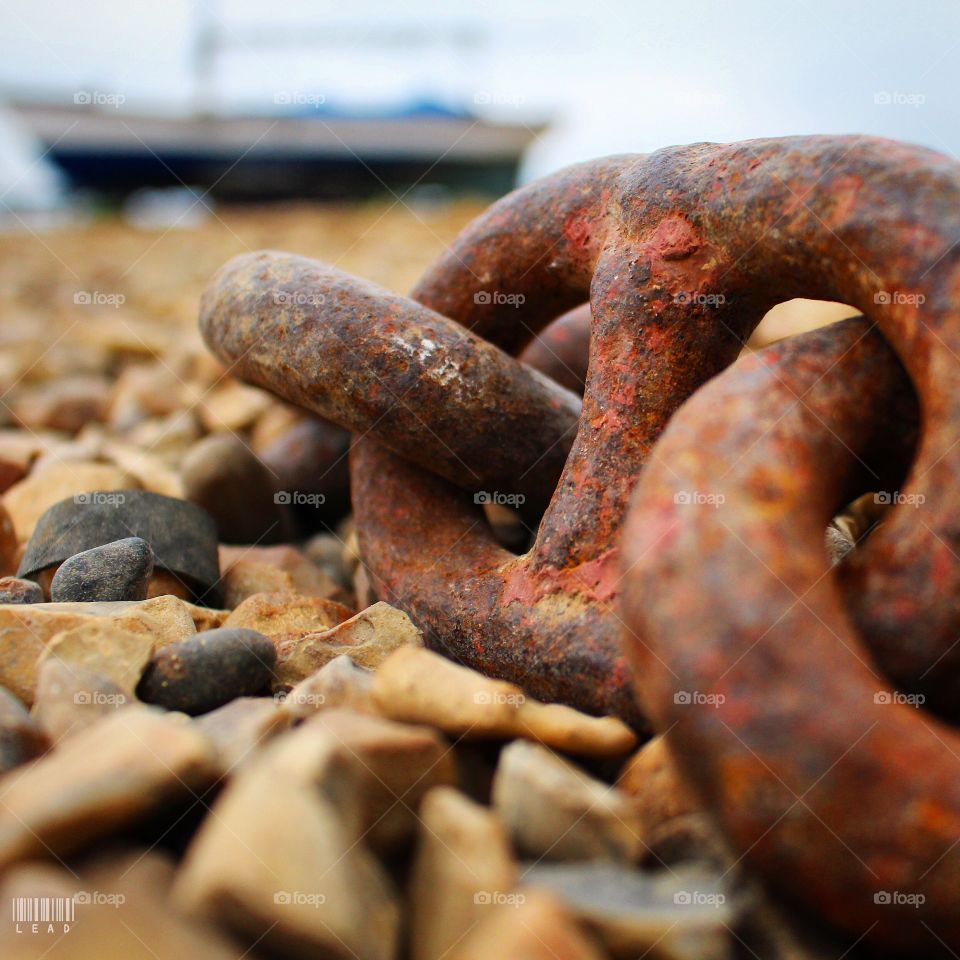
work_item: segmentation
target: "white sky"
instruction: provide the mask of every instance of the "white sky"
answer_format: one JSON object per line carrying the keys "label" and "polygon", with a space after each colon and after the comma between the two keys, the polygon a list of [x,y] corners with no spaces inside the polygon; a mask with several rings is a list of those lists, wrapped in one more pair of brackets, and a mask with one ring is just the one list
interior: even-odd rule
{"label": "white sky", "polygon": [[[352,0],[346,3],[245,0],[212,0],[215,17],[231,31],[258,36],[285,26],[305,37],[305,43],[266,50],[239,46],[219,59],[215,85],[221,106],[269,110],[278,89],[321,93],[329,104],[396,103],[419,94],[471,105],[478,91],[491,95],[493,111],[508,117],[554,116],[557,125],[531,151],[526,174],[537,175],[572,161],[618,151],[645,151],[673,143],[811,132],[865,132],[901,138],[960,154],[960,5],[954,0],[804,0],[783,5],[767,0],[696,0],[577,2],[566,0],[493,0],[480,4],[422,0]],[[0,0],[0,89],[121,92],[127,109],[184,106],[191,96],[190,49],[201,4],[192,0]],[[357,33],[413,28],[437,39],[422,46],[396,49],[357,41]],[[470,28],[480,39],[472,48],[457,48],[438,39],[452,27]]]}

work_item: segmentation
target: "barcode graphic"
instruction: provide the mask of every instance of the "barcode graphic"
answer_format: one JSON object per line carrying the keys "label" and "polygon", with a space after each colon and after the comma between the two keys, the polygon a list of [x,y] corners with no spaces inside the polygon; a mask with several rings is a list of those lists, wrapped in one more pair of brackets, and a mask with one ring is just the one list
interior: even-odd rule
{"label": "barcode graphic", "polygon": [[12,920],[17,923],[24,922],[28,923],[41,922],[74,922],[75,900],[71,897],[14,897],[12,901]]}

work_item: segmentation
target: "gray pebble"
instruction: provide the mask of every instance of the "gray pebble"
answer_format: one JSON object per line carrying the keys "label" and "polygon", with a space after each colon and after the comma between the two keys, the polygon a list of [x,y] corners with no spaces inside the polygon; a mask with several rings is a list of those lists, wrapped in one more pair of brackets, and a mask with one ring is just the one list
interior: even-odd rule
{"label": "gray pebble", "polygon": [[51,598],[53,602],[142,600],[146,598],[154,561],[152,549],[146,541],[137,537],[130,537],[99,546],[75,555],[64,561],[54,576],[51,585]]}

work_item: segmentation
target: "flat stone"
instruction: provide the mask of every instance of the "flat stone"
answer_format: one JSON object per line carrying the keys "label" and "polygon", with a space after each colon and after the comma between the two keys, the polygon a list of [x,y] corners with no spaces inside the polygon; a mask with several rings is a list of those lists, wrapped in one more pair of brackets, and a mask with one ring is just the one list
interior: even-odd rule
{"label": "flat stone", "polygon": [[524,741],[515,741],[504,748],[501,753],[493,785],[493,806],[508,828],[519,852],[523,855],[554,860],[582,860],[609,859],[629,862],[637,859],[642,849],[642,839],[635,810],[629,798],[618,790],[588,776],[583,770],[542,746]]}
{"label": "flat stone", "polygon": [[51,582],[51,601],[56,602],[72,602],[142,600],[147,598],[148,583],[153,571],[154,557],[149,543],[138,537],[129,537],[99,546],[74,555],[61,564]]}
{"label": "flat stone", "polygon": [[[267,773],[269,769],[258,762],[245,767],[220,795],[189,846],[174,887],[174,900],[183,911],[226,926],[242,936],[246,945],[295,957],[323,956],[339,960],[393,960],[398,950],[400,915],[397,899],[381,866],[344,822],[341,812],[322,792],[301,783],[279,783]],[[292,733],[273,741],[279,744]]]}
{"label": "flat stone", "polygon": [[390,655],[378,669],[374,684],[374,698],[382,714],[397,720],[431,724],[457,737],[507,739],[526,737],[567,752],[601,756],[614,756],[625,753],[635,745],[636,737],[627,726],[615,718],[594,718],[562,705],[546,705],[527,697],[517,685],[487,677],[428,650],[406,645]]}
{"label": "flat stone", "polygon": [[53,752],[3,778],[3,803],[0,807],[0,867],[29,858],[64,857],[159,810],[210,786],[219,774],[216,752],[212,744],[187,724],[144,707],[130,705],[62,742]]}
{"label": "flat stone", "polygon": [[4,641],[0,657],[0,684],[7,687],[25,704],[33,704],[37,661],[45,651],[47,643],[57,634],[86,624],[108,621],[118,629],[148,634],[157,648],[195,633],[194,622],[188,605],[173,597],[160,597],[151,600],[108,603],[61,603],[0,605],[0,628]]}
{"label": "flat stone", "polygon": [[[452,787],[435,787],[426,794],[420,807],[416,851],[409,881],[411,960],[429,960],[448,956],[467,934],[490,913],[491,905],[502,901],[514,888],[518,875],[506,830],[491,810],[472,801]],[[513,956],[508,953],[487,956]]]}
{"label": "flat stone", "polygon": [[37,724],[52,741],[56,743],[87,728],[106,716],[136,702],[132,693],[109,678],[95,671],[76,664],[67,663],[55,657],[48,657],[38,664],[38,677],[34,702],[31,713]]}
{"label": "flat stone", "polygon": [[406,646],[397,650],[382,663],[375,676],[373,691],[374,698],[383,715],[395,720],[434,726],[454,736],[505,739],[512,737],[516,728],[516,714],[525,697],[520,688],[504,681],[493,680],[420,647]]}
{"label": "flat stone", "polygon": [[444,956],[445,960],[489,960],[493,958],[523,958],[527,960],[605,960],[606,954],[595,938],[579,925],[561,900],[545,892],[532,890],[506,894],[502,902],[487,906],[485,914],[474,928]]}
{"label": "flat stone", "polygon": [[15,577],[1,577],[0,582],[0,604],[27,604],[40,603],[44,601],[43,591],[39,584],[31,580],[20,579]]}
{"label": "flat stone", "polygon": [[374,675],[372,671],[356,665],[349,655],[341,654],[328,662],[316,672],[299,683],[288,692],[281,692],[276,695],[282,705],[282,710],[296,720],[304,719],[321,710],[337,707],[345,707],[358,712],[375,714],[379,713],[372,695]]}
{"label": "flat stone", "polygon": [[271,638],[278,648],[285,643],[299,640],[305,635],[324,631],[351,617],[355,611],[335,601],[286,593],[258,593],[246,599],[228,615],[222,625],[230,627],[241,627],[256,630]]}
{"label": "flat stone", "polygon": [[596,931],[608,953],[616,957],[639,957],[656,949],[656,957],[666,960],[726,960],[729,956],[729,927],[737,920],[729,892],[718,876],[695,867],[653,873],[641,872],[616,863],[593,862],[560,864],[536,863],[523,871],[523,889],[543,889],[560,898],[577,918]]}
{"label": "flat stone", "polygon": [[11,517],[19,540],[23,543],[30,538],[38,520],[47,509],[62,500],[94,491],[115,492],[138,488],[135,478],[111,464],[80,462],[53,462],[42,469],[36,468],[25,478],[9,488],[3,496],[3,502]]}
{"label": "flat stone", "polygon": [[141,700],[192,715],[206,713],[240,696],[253,695],[269,688],[276,659],[276,651],[270,639],[251,629],[225,627],[198,633],[158,650],[144,672],[136,691]]}
{"label": "flat stone", "polygon": [[301,551],[288,544],[269,547],[245,546],[221,546],[219,551],[222,576],[221,586],[224,606],[232,610],[244,600],[257,593],[280,593],[285,592],[328,599],[342,600],[346,592]]}
{"label": "flat stone", "polygon": [[50,745],[48,737],[20,701],[6,689],[0,687],[0,775],[42,754]]}
{"label": "flat stone", "polygon": [[263,752],[263,759],[283,782],[300,782],[322,787],[342,809],[355,817],[358,831],[372,847],[380,851],[394,850],[412,837],[416,827],[418,807],[423,796],[431,787],[452,784],[455,778],[452,751],[440,734],[429,728],[403,724],[345,709],[331,709],[315,715],[290,733],[276,739]]}
{"label": "flat stone", "polygon": [[[144,490],[128,490],[116,493],[91,493],[63,500],[50,507],[39,519],[22,558],[18,575],[38,579],[40,574],[56,568],[74,555],[133,536],[146,541],[153,551],[155,571],[169,573],[196,595],[213,599],[220,574],[217,553],[216,527],[212,517],[194,504]],[[149,589],[157,591],[152,581]]]}
{"label": "flat stone", "polygon": [[347,653],[358,666],[375,669],[392,653],[402,646],[423,647],[423,635],[406,614],[384,602],[378,602],[329,629],[278,644],[278,658],[276,676],[278,687],[297,684],[339,655]]}
{"label": "flat stone", "polygon": [[117,625],[113,620],[100,617],[53,635],[37,663],[38,672],[47,660],[56,658],[70,667],[92,671],[111,681],[131,696],[153,653],[155,642],[152,634],[144,630],[131,630]]}
{"label": "flat stone", "polygon": [[185,455],[181,464],[181,475],[186,498],[204,509],[215,519],[220,541],[233,544],[274,543],[283,540],[288,532],[286,509],[275,498],[274,480],[266,468],[243,442],[231,434],[213,434],[197,442]]}
{"label": "flat stone", "polygon": [[280,708],[273,698],[259,697],[240,697],[196,719],[195,724],[202,734],[212,741],[218,750],[223,770],[227,774],[232,774],[256,755],[260,747],[272,738],[288,729],[293,721],[292,715]]}

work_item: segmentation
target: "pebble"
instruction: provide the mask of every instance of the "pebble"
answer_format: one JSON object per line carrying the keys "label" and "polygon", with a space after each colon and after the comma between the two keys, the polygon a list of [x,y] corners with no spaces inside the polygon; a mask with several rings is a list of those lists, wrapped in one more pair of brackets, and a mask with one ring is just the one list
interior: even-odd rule
{"label": "pebble", "polygon": [[62,435],[43,431],[39,432],[5,428],[0,430],[0,494],[27,475],[34,461],[53,445],[65,439]]}
{"label": "pebble", "polygon": [[147,598],[148,583],[153,572],[154,555],[148,542],[138,537],[128,537],[75,554],[60,565],[52,579],[50,593],[52,602],[73,602],[143,600]]}
{"label": "pebble", "polygon": [[243,764],[255,757],[260,747],[273,737],[287,730],[293,721],[292,715],[281,709],[273,698],[259,697],[239,697],[222,706],[197,718],[195,724],[198,730],[215,744],[225,774],[233,774]]}
{"label": "pebble", "polygon": [[639,857],[643,845],[637,815],[629,798],[619,790],[589,776],[581,769],[541,745],[517,740],[501,751],[493,786],[493,806],[506,825],[518,850],[522,855],[553,860],[583,860],[606,859],[631,862]]}
{"label": "pebble", "polygon": [[327,575],[341,586],[346,588],[350,585],[352,574],[345,566],[343,560],[343,543],[339,537],[331,533],[322,532],[314,535],[304,544],[304,551],[311,561],[320,567]]}
{"label": "pebble", "polygon": [[[277,783],[258,762],[247,765],[219,796],[191,842],[173,888],[174,904],[185,913],[228,926],[246,947],[296,957],[320,956],[334,960],[395,960],[399,949],[400,911],[397,897],[381,865],[345,822],[342,813],[324,793],[299,782]],[[268,749],[295,734],[278,737]]]}
{"label": "pebble", "polygon": [[180,466],[184,492],[187,499],[205,509],[216,521],[219,539],[223,542],[233,544],[276,543],[287,538],[289,533],[286,507],[275,499],[274,478],[251,450],[238,438],[229,434],[213,434],[197,442],[185,455]]}
{"label": "pebble", "polygon": [[206,713],[240,696],[253,695],[269,688],[276,657],[274,645],[268,638],[254,630],[225,627],[199,633],[158,650],[148,665],[136,690],[138,697],[145,702],[193,715]]}
{"label": "pebble", "polygon": [[406,614],[384,602],[378,602],[329,629],[278,643],[276,679],[279,686],[292,686],[307,678],[336,657],[346,652],[358,666],[375,669],[399,647],[423,647],[423,635]]}
{"label": "pebble", "polygon": [[136,704],[116,712],[62,742],[57,749],[9,775],[4,781],[3,803],[0,807],[0,868],[27,858],[65,857],[180,800],[211,787],[219,772],[214,746],[187,724]]}
{"label": "pebble", "polygon": [[4,506],[0,503],[0,572],[4,575],[16,573],[21,549],[12,518]]}
{"label": "pebble", "polygon": [[628,727],[615,717],[594,718],[562,705],[546,705],[527,697],[520,688],[508,682],[492,679],[425,649],[407,645],[392,653],[378,669],[374,684],[374,698],[382,714],[397,720],[429,724],[457,737],[504,739],[525,737],[566,752],[599,756],[618,756],[630,750],[636,744],[636,737]]}
{"label": "pebble", "polygon": [[54,656],[41,661],[38,666],[38,676],[34,702],[30,713],[41,728],[54,744],[87,728],[102,718],[134,703],[135,699],[129,690],[119,685],[108,677],[82,666],[64,662]]}
{"label": "pebble", "polygon": [[338,517],[349,509],[349,481],[348,456],[350,434],[329,421],[303,414],[297,421],[282,431],[258,451],[258,455],[275,479],[277,489],[322,497],[313,509],[302,510],[316,517]]}
{"label": "pebble", "polygon": [[[490,912],[492,904],[512,891],[518,879],[518,872],[505,828],[490,810],[473,802],[454,788],[441,786],[427,792],[420,808],[416,850],[409,881],[411,960],[433,960],[447,955]],[[488,956],[512,956],[508,953]]]}
{"label": "pebble", "polygon": [[675,818],[682,817],[699,812],[701,808],[695,797],[681,779],[673,761],[666,741],[662,735],[658,735],[641,747],[624,766],[617,780],[617,787],[631,798],[639,818],[641,834],[646,838],[654,831]]}
{"label": "pebble", "polygon": [[489,960],[493,958],[522,958],[526,960],[606,960],[606,954],[594,937],[577,923],[569,911],[558,898],[541,891],[528,891],[509,895],[506,903],[488,906],[484,918],[444,955],[445,960]]}
{"label": "pebble", "polygon": [[39,584],[34,581],[9,576],[0,578],[0,604],[29,604],[40,603],[44,601],[43,591]]}
{"label": "pebble", "polygon": [[222,545],[219,550],[220,566],[222,574],[221,585],[224,606],[231,610],[255,593],[277,593],[286,592],[307,596],[341,600],[345,595],[345,591],[301,551],[292,546],[284,545],[266,547]]}
{"label": "pebble", "polygon": [[30,386],[19,391],[11,405],[16,420],[27,429],[34,430],[48,429],[74,434],[80,431],[87,423],[105,420],[112,386],[106,376],[74,375]]}
{"label": "pebble", "polygon": [[134,630],[123,627],[106,618],[97,618],[55,634],[51,637],[37,663],[38,671],[47,660],[56,659],[70,667],[91,671],[114,683],[131,697],[154,651],[155,639],[151,633],[143,629]]}
{"label": "pebble", "polygon": [[686,867],[654,873],[644,873],[619,864],[603,862],[583,863],[536,863],[524,869],[524,888],[548,891],[559,898],[578,919],[596,931],[608,953],[615,957],[639,957],[654,954],[661,960],[730,960],[729,931],[736,918],[729,890],[715,873],[699,867]]}
{"label": "pebble", "polygon": [[0,686],[0,775],[43,753],[49,746],[48,737],[20,701],[9,691]]}
{"label": "pebble", "polygon": [[263,761],[283,783],[299,782],[324,789],[353,820],[357,834],[378,851],[395,851],[413,837],[417,822],[417,810],[424,794],[432,787],[454,783],[453,753],[441,735],[430,728],[398,723],[345,709],[332,709],[315,715],[288,734],[273,741],[263,753]]}
{"label": "pebble", "polygon": [[340,654],[287,692],[276,694],[282,703],[282,710],[296,720],[304,719],[321,710],[337,707],[345,707],[358,712],[374,714],[378,713],[372,692],[374,675],[372,671],[356,665],[348,655]]}
{"label": "pebble", "polygon": [[257,630],[272,639],[277,647],[284,643],[299,640],[305,635],[324,631],[353,616],[353,610],[336,601],[285,593],[258,593],[247,598],[228,615],[223,626],[242,627]]}
{"label": "pebble", "polygon": [[62,500],[93,491],[112,492],[138,488],[139,484],[131,475],[111,464],[84,462],[60,462],[54,461],[41,468],[35,467],[27,477],[10,487],[3,496],[3,502],[11,517],[19,541],[24,542],[29,539],[39,518],[48,508]]}
{"label": "pebble", "polygon": [[91,623],[110,621],[115,628],[150,634],[157,647],[179,640],[196,632],[190,606],[173,597],[160,597],[149,600],[108,603],[51,603],[0,606],[0,634],[3,638],[3,651],[0,657],[0,683],[8,688],[26,705],[33,703],[37,674],[37,661],[45,651],[47,643],[58,633]]}
{"label": "pebble", "polygon": [[226,379],[205,395],[200,408],[200,415],[204,426],[210,434],[218,431],[237,432],[249,428],[275,401],[269,393],[234,380]]}

